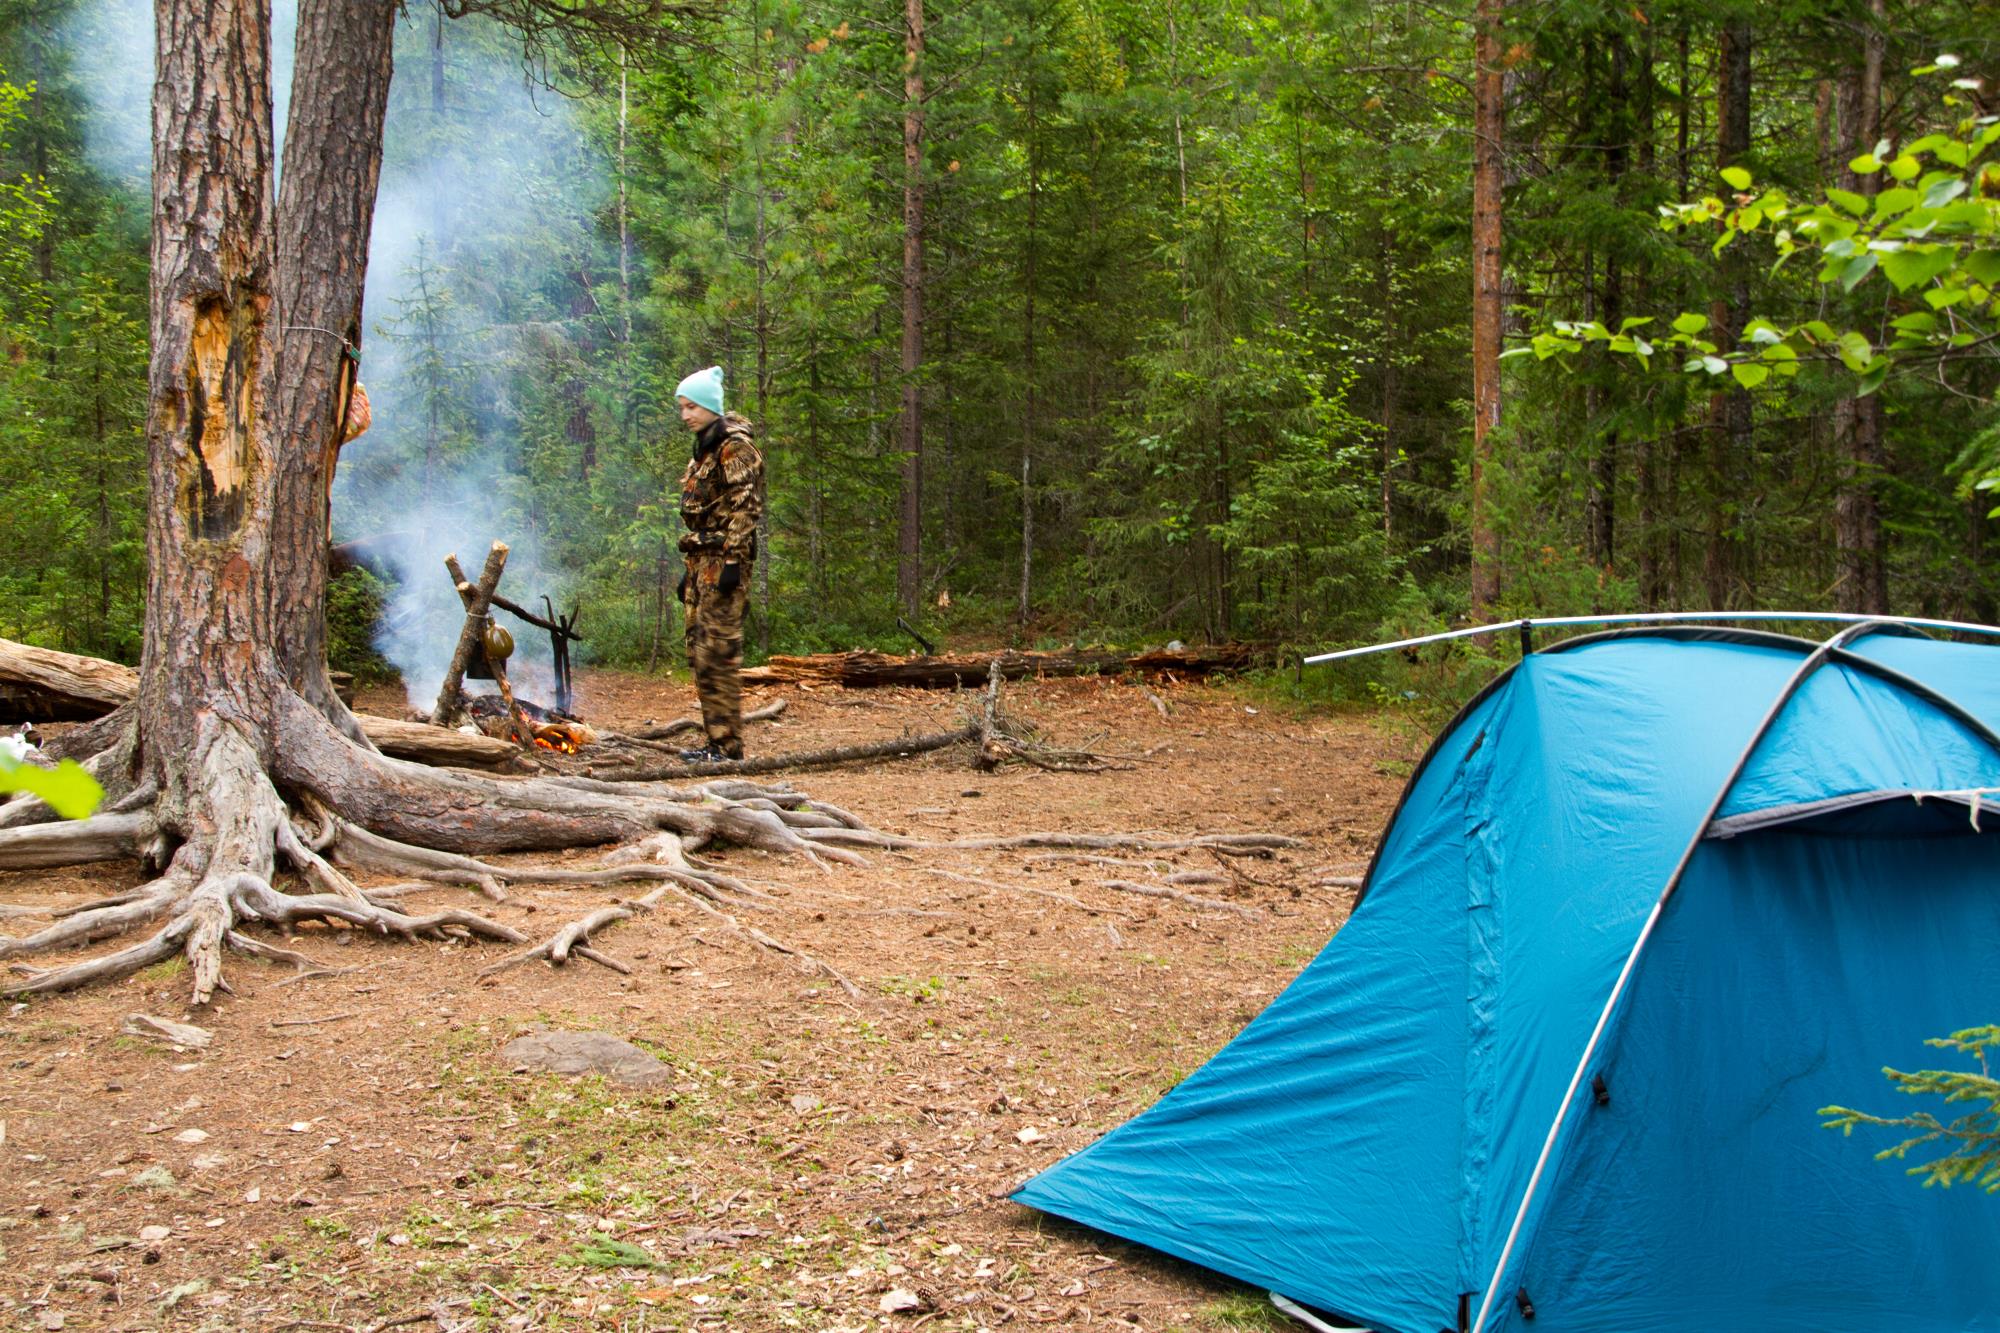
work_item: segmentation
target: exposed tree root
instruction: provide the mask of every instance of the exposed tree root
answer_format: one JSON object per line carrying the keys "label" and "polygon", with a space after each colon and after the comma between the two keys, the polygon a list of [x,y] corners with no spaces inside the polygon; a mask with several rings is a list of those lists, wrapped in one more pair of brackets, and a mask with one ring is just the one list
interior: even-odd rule
{"label": "exposed tree root", "polygon": [[[1268,834],[1223,834],[1181,839],[1043,832],[934,842],[877,832],[852,813],[784,785],[748,780],[754,765],[735,765],[692,785],[573,776],[506,778],[433,768],[382,755],[298,695],[278,699],[275,735],[255,738],[214,711],[191,719],[192,738],[169,775],[138,765],[130,715],[83,729],[97,748],[84,756],[113,793],[103,812],[81,822],[52,821],[25,801],[0,807],[0,870],[34,870],[94,861],[137,860],[153,869],[141,887],[85,903],[26,911],[49,922],[18,937],[0,936],[0,957],[17,975],[0,994],[64,992],[178,956],[188,959],[197,1006],[224,990],[223,957],[233,952],[295,969],[295,977],[328,973],[317,961],[252,932],[260,924],[288,933],[309,921],[401,939],[487,939],[526,944],[521,932],[461,907],[422,912],[405,907],[406,896],[436,885],[465,886],[504,903],[510,886],[597,887],[638,881],[653,885],[643,896],[593,907],[538,944],[495,963],[492,972],[537,958],[557,965],[573,957],[628,970],[595,944],[604,930],[677,897],[747,941],[859,997],[863,991],[832,966],[738,919],[737,912],[777,910],[773,897],[693,855],[705,849],[738,845],[803,859],[825,870],[833,863],[865,864],[855,847],[890,851],[1055,849],[1069,854],[1207,848],[1220,855],[1264,855],[1297,842]],[[614,849],[592,865],[558,868],[500,864],[490,855],[610,844]],[[1099,915],[1130,915],[1058,892],[938,871],[938,875],[984,888],[1026,893]],[[151,932],[109,953],[48,967],[20,961],[141,931]],[[995,686],[983,717],[937,743],[995,737]],[[1165,888],[1159,892],[1205,909],[1245,910]],[[933,738],[898,738],[874,748],[904,752]],[[371,890],[353,876],[358,872],[400,880]],[[287,891],[280,870],[298,876]]]}
{"label": "exposed tree root", "polygon": [[814,841],[893,850],[960,850],[985,851],[1042,848],[1096,851],[1130,850],[1168,851],[1210,847],[1234,855],[1267,855],[1276,850],[1303,847],[1301,840],[1275,834],[1212,834],[1183,839],[1158,839],[1135,835],[1095,835],[1051,832],[944,840],[927,840],[852,828],[835,830],[802,829],[801,836]]}
{"label": "exposed tree root", "polygon": [[527,962],[543,959],[558,967],[575,955],[624,974],[632,972],[630,966],[604,954],[585,943],[597,932],[655,908],[672,892],[697,909],[720,920],[729,932],[790,960],[799,970],[832,980],[853,998],[863,995],[859,987],[830,965],[756,928],[737,921],[735,917],[678,884],[664,885],[640,898],[601,907],[561,927],[544,943],[501,960],[481,971],[485,977]]}

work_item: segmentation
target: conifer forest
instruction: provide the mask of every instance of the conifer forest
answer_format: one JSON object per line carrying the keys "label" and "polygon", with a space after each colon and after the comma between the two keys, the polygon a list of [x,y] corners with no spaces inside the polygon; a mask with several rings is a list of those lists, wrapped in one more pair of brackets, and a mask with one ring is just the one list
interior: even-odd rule
{"label": "conifer forest", "polygon": [[[1369,2],[1365,0],[912,0],[870,8],[807,0],[626,7],[624,26],[564,26],[560,7],[410,0],[399,17],[359,358],[374,423],[339,459],[332,538],[388,554],[340,569],[328,592],[335,666],[397,667],[404,598],[444,594],[439,556],[512,543],[510,585],[582,610],[594,660],[643,668],[679,661],[677,483],[689,448],[672,389],[691,370],[718,363],[767,456],[768,526],[752,596],[749,653],[914,645],[910,631],[1036,644],[1244,641],[1306,650],[1508,615],[1688,608],[1848,609],[1991,621],[2000,580],[1986,479],[1996,468],[1994,136],[2000,32],[1976,0]],[[151,11],[130,0],[5,0],[0,35],[0,637],[134,662],[144,621]],[[282,105],[294,32],[279,0],[274,82]]]}

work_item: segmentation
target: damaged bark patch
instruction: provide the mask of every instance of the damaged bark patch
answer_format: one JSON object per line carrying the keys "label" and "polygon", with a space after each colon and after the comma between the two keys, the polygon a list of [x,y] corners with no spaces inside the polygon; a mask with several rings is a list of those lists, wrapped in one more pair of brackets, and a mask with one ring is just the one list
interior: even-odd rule
{"label": "damaged bark patch", "polygon": [[184,469],[181,503],[192,533],[207,541],[230,537],[241,524],[245,510],[245,483],[251,468],[256,404],[253,392],[255,362],[263,315],[263,299],[254,298],[232,306],[219,299],[201,300],[196,309],[188,358],[186,393],[190,411],[188,456],[192,465]]}

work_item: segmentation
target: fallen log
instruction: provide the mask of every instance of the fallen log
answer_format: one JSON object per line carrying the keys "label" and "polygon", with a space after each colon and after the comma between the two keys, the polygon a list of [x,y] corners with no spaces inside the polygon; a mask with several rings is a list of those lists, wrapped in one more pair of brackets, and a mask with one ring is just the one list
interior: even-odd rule
{"label": "fallen log", "polygon": [[901,657],[870,651],[804,656],[773,656],[762,666],[743,669],[740,680],[747,685],[807,684],[859,688],[892,687],[949,688],[981,686],[996,665],[1003,679],[1137,673],[1195,676],[1239,672],[1271,656],[1270,649],[1253,645],[1231,644],[1130,654],[1101,650],[1054,653],[1018,652]]}
{"label": "fallen log", "polygon": [[46,649],[0,639],[0,723],[91,720],[109,713],[137,693],[138,671],[115,662]]}
{"label": "fallen log", "polygon": [[[121,664],[0,639],[0,723],[13,724],[25,721],[85,721],[104,716],[129,700],[137,691],[138,672]],[[519,747],[495,738],[366,714],[356,714],[365,732],[382,753],[437,766],[492,768],[507,764],[522,754]]]}

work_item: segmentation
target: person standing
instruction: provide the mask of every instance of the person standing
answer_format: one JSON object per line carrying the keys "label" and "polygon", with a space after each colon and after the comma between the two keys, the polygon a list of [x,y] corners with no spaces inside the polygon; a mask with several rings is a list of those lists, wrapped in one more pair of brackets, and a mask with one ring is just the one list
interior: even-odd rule
{"label": "person standing", "polygon": [[724,411],[723,370],[717,365],[687,376],[675,389],[680,416],[694,435],[693,454],[682,477],[680,514],[684,531],[678,541],[687,565],[678,592],[685,609],[686,638],[706,736],[705,746],[680,752],[683,761],[699,763],[742,759],[740,671],[743,627],[752,565],[757,555],[757,527],[763,511],[763,464],[746,418]]}

